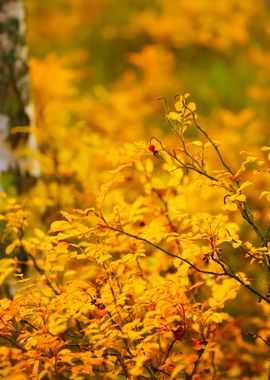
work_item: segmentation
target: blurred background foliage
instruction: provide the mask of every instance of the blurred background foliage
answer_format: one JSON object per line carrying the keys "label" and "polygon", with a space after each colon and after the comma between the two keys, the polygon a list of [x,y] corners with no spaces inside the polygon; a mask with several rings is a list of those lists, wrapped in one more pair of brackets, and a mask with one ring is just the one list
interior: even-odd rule
{"label": "blurred background foliage", "polygon": [[[126,143],[149,139],[152,135],[168,138],[173,135],[164,117],[166,111],[161,97],[165,97],[172,108],[176,95],[189,92],[197,105],[201,124],[210,132],[212,137],[221,142],[225,158],[235,167],[242,158],[238,152],[253,149],[253,154],[269,139],[270,51],[269,47],[270,27],[270,16],[268,4],[265,0],[227,1],[196,0],[171,2],[163,0],[135,1],[115,0],[46,0],[42,1],[26,0],[28,19],[28,41],[30,50],[34,100],[43,173],[48,176],[51,194],[58,194],[57,206],[64,207],[70,203],[69,191],[74,187],[75,198],[83,205],[94,202],[94,194],[106,176],[104,169],[114,167],[121,159],[118,149]],[[55,184],[55,173],[58,179]]]}
{"label": "blurred background foliage", "polygon": [[[244,190],[257,223],[265,231],[269,223],[269,166],[269,150],[261,151],[260,147],[269,144],[270,96],[270,20],[269,3],[264,0],[180,0],[176,1],[160,0],[25,0],[27,11],[28,39],[36,129],[39,150],[34,153],[41,164],[42,176],[33,188],[16,200],[3,197],[1,207],[2,236],[1,253],[6,255],[2,266],[1,283],[7,282],[13,292],[22,286],[12,274],[18,275],[16,250],[25,249],[30,256],[28,272],[30,287],[38,283],[37,299],[44,302],[44,309],[55,313],[54,300],[64,295],[72,307],[72,286],[80,292],[80,282],[89,281],[96,288],[110,290],[101,282],[102,278],[114,278],[115,273],[124,284],[117,295],[129,297],[128,285],[137,308],[144,304],[141,295],[151,305],[153,297],[173,300],[179,289],[179,303],[184,295],[192,321],[195,304],[198,320],[204,316],[209,322],[209,330],[216,332],[217,357],[221,378],[240,379],[264,379],[268,366],[269,346],[249,336],[247,332],[254,331],[269,340],[269,307],[245,290],[236,288],[233,281],[214,280],[189,268],[187,264],[175,265],[171,258],[148,245],[141,267],[142,278],[137,276],[138,268],[126,258],[127,252],[135,253],[130,240],[106,232],[82,211],[69,215],[69,210],[94,207],[102,209],[112,223],[125,223],[134,234],[144,236],[176,253],[178,249],[176,242],[167,238],[174,231],[183,240],[184,254],[200,267],[208,264],[202,261],[203,249],[208,250],[207,242],[197,236],[199,231],[221,236],[224,256],[237,271],[241,271],[263,295],[267,292],[266,272],[259,259],[252,260],[225,238],[228,228],[253,248],[261,246],[256,235],[237,210],[226,209],[224,202],[226,191],[203,181],[197,174],[175,169],[175,164],[153,156],[148,147],[151,137],[156,136],[173,152],[179,150],[179,141],[165,117],[167,112],[165,100],[173,111],[176,95],[188,93],[197,105],[198,121],[220,147],[223,157],[235,174],[247,157],[251,157],[240,174],[241,182],[248,181],[252,184]],[[73,220],[79,241],[70,239],[70,231],[54,236],[56,229],[45,232],[53,221],[64,218]],[[208,149],[205,158],[208,171],[226,179],[214,150]],[[199,140],[195,125],[188,127],[185,137],[190,151],[198,153],[198,144],[192,145],[193,140]],[[220,316],[211,322],[202,306],[211,298]],[[96,240],[90,244],[88,236],[83,233],[88,223],[96,227]],[[194,284],[199,280],[198,290],[193,290],[194,297],[186,294],[191,273]],[[130,313],[123,323],[137,316],[136,308],[127,297]],[[97,260],[95,248],[101,240],[106,249]],[[92,318],[86,321],[78,308],[78,317],[83,325],[91,328]],[[101,303],[111,307],[113,303],[108,296],[100,295]],[[41,295],[47,279],[51,281],[46,295]],[[230,320],[223,323],[222,311],[228,313]],[[66,313],[60,301],[58,315]],[[89,246],[89,257],[80,254]],[[54,288],[59,289],[59,294],[50,294]],[[211,362],[206,360],[203,365],[207,369]],[[136,281],[144,283],[144,287],[136,285]],[[113,281],[113,286],[118,289],[119,284]],[[137,313],[143,322],[144,314]],[[119,341],[112,339],[116,348]],[[265,166],[257,164],[264,159]],[[168,310],[169,317],[176,312]]]}
{"label": "blurred background foliage", "polygon": [[[40,2],[27,0],[29,19],[29,41],[32,56],[42,57],[46,54],[53,51],[62,56],[73,55],[73,64],[86,70],[84,80],[81,84],[81,90],[89,94],[97,84],[111,87],[129,73],[134,73],[142,81],[164,81],[169,79],[166,89],[165,83],[157,85],[157,93],[152,94],[154,100],[157,95],[175,95],[173,84],[181,92],[189,91],[195,96],[201,107],[201,112],[208,113],[215,107],[219,106],[235,111],[252,104],[257,99],[250,87],[257,84],[262,74],[263,59],[267,59],[267,50],[269,46],[269,11],[264,0],[248,0],[243,3],[235,0],[214,2],[207,0],[199,0],[171,2],[159,0],[126,2],[125,0],[102,0],[98,2],[82,0],[44,1]],[[76,51],[81,53],[81,57],[74,55]],[[154,77],[161,72],[163,78]]]}

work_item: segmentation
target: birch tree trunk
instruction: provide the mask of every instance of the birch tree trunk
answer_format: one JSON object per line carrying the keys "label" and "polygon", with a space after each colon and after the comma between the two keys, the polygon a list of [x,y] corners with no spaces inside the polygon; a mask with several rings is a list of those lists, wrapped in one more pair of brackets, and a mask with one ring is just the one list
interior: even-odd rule
{"label": "birch tree trunk", "polygon": [[31,179],[39,176],[39,166],[37,160],[31,158],[25,154],[21,158],[18,154],[22,147],[36,150],[35,138],[28,128],[32,123],[30,100],[30,84],[27,60],[27,48],[25,38],[25,17],[23,0],[0,0],[0,172],[1,178],[0,185],[0,189],[10,187],[18,193],[23,192],[29,186]]}

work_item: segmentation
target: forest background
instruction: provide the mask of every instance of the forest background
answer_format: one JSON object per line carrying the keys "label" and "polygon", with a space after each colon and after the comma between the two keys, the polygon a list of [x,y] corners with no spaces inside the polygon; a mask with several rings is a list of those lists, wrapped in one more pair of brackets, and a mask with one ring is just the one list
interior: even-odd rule
{"label": "forest background", "polygon": [[26,0],[27,34],[35,126],[28,126],[37,139],[38,151],[30,152],[24,147],[23,154],[31,155],[40,164],[41,176],[27,192],[18,195],[8,174],[3,185],[7,193],[1,193],[1,223],[0,378],[16,380],[35,379],[248,379],[265,380],[269,375],[269,234],[269,175],[270,27],[269,4],[264,0],[218,0],[167,1],[163,0],[98,0]]}

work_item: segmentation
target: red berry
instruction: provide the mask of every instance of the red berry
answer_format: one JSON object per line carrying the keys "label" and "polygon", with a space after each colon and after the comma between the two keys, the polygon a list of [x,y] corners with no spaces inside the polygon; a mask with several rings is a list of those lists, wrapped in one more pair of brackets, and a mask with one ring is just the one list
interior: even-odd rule
{"label": "red berry", "polygon": [[175,340],[182,341],[182,340],[184,337],[186,331],[184,327],[183,326],[179,326],[176,330],[173,331],[174,337]]}
{"label": "red berry", "polygon": [[148,147],[149,151],[154,152],[156,151],[155,145],[151,145]]}

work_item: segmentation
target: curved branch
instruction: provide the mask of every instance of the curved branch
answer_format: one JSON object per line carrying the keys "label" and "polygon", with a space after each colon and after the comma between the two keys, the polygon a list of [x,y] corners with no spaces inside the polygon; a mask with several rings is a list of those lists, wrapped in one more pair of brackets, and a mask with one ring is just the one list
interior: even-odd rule
{"label": "curved branch", "polygon": [[[132,238],[143,242],[153,247],[171,257],[178,259],[183,262],[187,264],[195,270],[200,273],[217,276],[227,276],[232,278],[238,282],[259,298],[259,300],[263,300],[269,304],[270,304],[270,299],[260,293],[255,289],[248,284],[243,281],[237,274],[233,272],[229,266],[230,271],[228,271],[223,263],[218,260],[214,258],[212,259],[223,268],[223,272],[217,272],[204,270],[198,267],[188,260],[169,251],[159,245],[152,242],[147,239],[137,235],[135,235],[124,230],[110,225],[108,223],[103,215],[95,213],[97,217],[101,219],[104,224],[102,227],[107,227],[109,230],[114,231]],[[227,263],[224,264],[229,265]]]}
{"label": "curved branch", "polygon": [[169,251],[154,243],[150,241],[145,238],[133,234],[126,231],[122,229],[117,228],[110,225],[108,223],[104,217],[105,216],[99,215],[97,217],[101,218],[105,225],[105,226],[102,227],[106,227],[111,230],[127,236],[140,241],[144,242],[149,245],[163,252],[169,256],[178,259],[183,262],[184,262],[194,269],[198,272],[210,275],[221,276],[227,275],[227,273],[222,272],[218,272],[208,271],[198,268],[198,267],[188,260]]}

